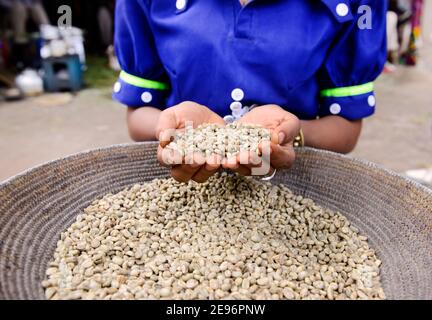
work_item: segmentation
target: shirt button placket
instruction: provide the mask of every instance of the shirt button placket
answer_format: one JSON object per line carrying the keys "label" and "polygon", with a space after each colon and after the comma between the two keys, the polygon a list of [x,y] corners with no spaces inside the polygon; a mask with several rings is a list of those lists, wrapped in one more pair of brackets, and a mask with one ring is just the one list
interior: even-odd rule
{"label": "shirt button placket", "polygon": [[242,89],[238,88],[237,88],[232,91],[231,96],[234,101],[239,101],[243,100],[244,96],[244,91]]}
{"label": "shirt button placket", "polygon": [[245,113],[245,108],[247,108],[248,107],[243,107],[242,99],[243,100],[245,96],[244,91],[240,88],[235,88],[231,93],[231,98],[235,101],[231,103],[230,107],[232,115],[230,115],[224,118],[225,122],[229,123],[229,121],[232,121],[240,119]]}
{"label": "shirt button placket", "polygon": [[179,10],[183,10],[186,6],[186,0],[176,0],[176,9]]}
{"label": "shirt button placket", "polygon": [[340,17],[344,17],[348,15],[349,13],[349,9],[348,5],[342,2],[343,3],[339,3],[336,7],[336,12]]}

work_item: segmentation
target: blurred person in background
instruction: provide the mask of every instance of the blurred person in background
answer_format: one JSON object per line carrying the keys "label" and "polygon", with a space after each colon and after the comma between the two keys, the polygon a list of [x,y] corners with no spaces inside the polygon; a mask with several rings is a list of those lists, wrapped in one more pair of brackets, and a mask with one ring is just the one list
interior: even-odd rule
{"label": "blurred person in background", "polygon": [[99,0],[95,2],[96,6],[98,25],[102,43],[105,48],[113,44],[113,25],[114,11],[115,1]]}
{"label": "blurred person in background", "polygon": [[423,12],[423,0],[389,0],[389,9],[387,13],[387,32],[388,54],[388,60],[385,67],[385,71],[390,72],[395,70],[395,64],[416,65],[417,61],[417,50],[421,42],[421,20]]}
{"label": "blurred person in background", "polygon": [[408,46],[407,50],[403,53],[402,58],[402,63],[408,65],[413,66],[417,64],[417,52],[419,48],[422,44],[421,35],[421,27],[422,21],[424,0],[411,0],[411,5],[412,15],[410,20],[411,28],[411,32],[409,38]]}
{"label": "blurred person in background", "polygon": [[118,62],[115,56],[113,47],[114,19],[115,0],[94,0],[90,1],[76,0],[43,0],[49,16],[53,20],[58,18],[57,8],[61,5],[67,5],[71,7],[72,11],[72,23],[74,27],[78,27],[84,31],[86,42],[85,44],[87,53],[98,56],[107,55],[110,67],[115,70],[119,70]]}
{"label": "blurred person in background", "polygon": [[412,18],[411,3],[409,0],[388,0],[387,25],[387,35],[388,59],[384,71],[387,72],[391,72],[395,70],[395,66],[399,61],[400,57],[408,50],[409,39],[411,32],[411,16]]}
{"label": "blurred person in background", "polygon": [[40,0],[0,0],[0,8],[6,12],[6,18],[11,26],[12,27],[14,44],[12,50],[12,57],[18,70],[22,69],[28,66],[32,65],[34,57],[30,52],[29,45],[29,39],[27,29],[27,25],[29,18],[35,24],[37,28],[44,24],[49,24],[49,19],[43,5]]}
{"label": "blurred person in background", "polygon": [[113,44],[113,31],[114,33],[113,25],[115,4],[114,0],[109,1],[105,0],[96,1],[97,5],[97,16],[99,28],[102,44],[106,49],[106,53],[108,57],[109,63],[110,68],[117,71],[120,71],[120,67],[117,59],[115,55]]}
{"label": "blurred person in background", "polygon": [[387,42],[388,58],[384,68],[384,72],[387,73],[395,71],[396,67],[394,63],[398,58],[399,46],[398,23],[398,17],[396,12],[389,10],[386,15],[387,33]]}

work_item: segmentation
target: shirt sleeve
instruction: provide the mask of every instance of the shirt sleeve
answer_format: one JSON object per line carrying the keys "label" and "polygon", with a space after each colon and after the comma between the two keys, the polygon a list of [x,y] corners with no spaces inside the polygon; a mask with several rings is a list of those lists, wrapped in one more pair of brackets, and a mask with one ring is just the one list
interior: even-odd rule
{"label": "shirt sleeve", "polygon": [[113,98],[121,103],[131,107],[136,107],[151,106],[161,108],[165,107],[167,94],[169,89],[167,75],[157,52],[153,35],[148,21],[147,8],[142,0],[117,0],[116,2],[114,43],[117,57],[122,69],[118,80],[115,84],[113,90]]}
{"label": "shirt sleeve", "polygon": [[374,114],[376,102],[374,91],[373,81],[380,75],[387,57],[386,38],[386,19],[387,1],[360,0],[351,2],[352,19],[344,23],[340,32],[331,48],[320,73],[320,103],[319,116],[338,115],[349,120],[357,120]]}

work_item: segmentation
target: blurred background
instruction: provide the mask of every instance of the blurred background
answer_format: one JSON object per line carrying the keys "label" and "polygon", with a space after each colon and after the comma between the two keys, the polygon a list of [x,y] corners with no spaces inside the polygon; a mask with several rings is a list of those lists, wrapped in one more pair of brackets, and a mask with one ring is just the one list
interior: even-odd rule
{"label": "blurred background", "polygon": [[[0,0],[0,182],[35,165],[88,149],[120,143],[130,142],[125,121],[125,107],[111,101],[111,90],[119,72],[119,67],[113,51],[113,18],[115,1],[102,0],[98,1],[64,0],[59,1],[17,0]],[[389,2],[389,11],[387,15],[388,41],[388,61],[382,74],[376,83],[378,106],[375,116],[365,120],[363,133],[358,146],[352,155],[377,163],[422,182],[427,185],[432,185],[432,0],[401,0]],[[73,28],[57,28],[71,21]],[[67,9],[64,5],[70,6],[71,18]]]}

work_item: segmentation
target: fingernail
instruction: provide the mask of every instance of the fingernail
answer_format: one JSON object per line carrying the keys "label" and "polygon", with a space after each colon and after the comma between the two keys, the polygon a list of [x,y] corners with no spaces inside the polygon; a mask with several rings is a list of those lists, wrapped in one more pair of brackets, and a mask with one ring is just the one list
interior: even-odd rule
{"label": "fingernail", "polygon": [[278,136],[279,142],[280,145],[284,143],[285,139],[285,134],[282,132],[280,132]]}

